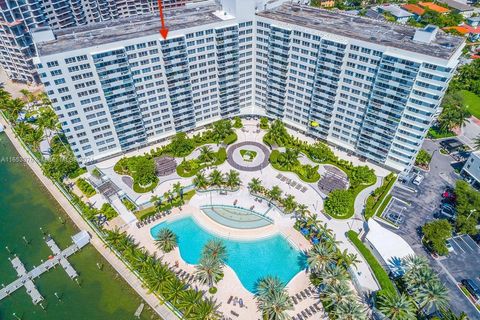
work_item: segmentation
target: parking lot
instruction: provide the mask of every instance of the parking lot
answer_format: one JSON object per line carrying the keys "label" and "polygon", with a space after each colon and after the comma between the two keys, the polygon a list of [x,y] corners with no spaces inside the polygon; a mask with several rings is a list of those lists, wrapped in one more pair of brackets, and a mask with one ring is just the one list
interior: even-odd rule
{"label": "parking lot", "polygon": [[405,214],[409,204],[404,201],[399,199],[395,197],[392,197],[392,198],[382,215],[383,218],[390,221],[394,224],[398,226],[400,226],[405,220]]}
{"label": "parking lot", "polygon": [[449,291],[449,298],[452,309],[457,313],[466,312],[470,319],[480,319],[480,313],[467,299],[457,285],[464,278],[478,278],[480,274],[480,249],[471,238],[455,237],[452,241],[453,251],[448,256],[437,259],[433,259],[421,243],[421,227],[427,222],[434,220],[434,213],[440,212],[442,200],[442,193],[449,187],[454,187],[455,181],[460,178],[454,171],[453,158],[448,155],[443,155],[439,153],[440,146],[437,142],[426,140],[423,146],[433,156],[430,165],[430,171],[421,173],[425,177],[420,186],[415,186],[409,179],[403,183],[398,181],[391,192],[393,204],[387,208],[383,214],[386,219],[388,214],[393,218],[398,218],[402,223],[398,223],[399,229],[390,228],[391,230],[401,236],[412,248],[418,254],[428,257],[433,267]]}

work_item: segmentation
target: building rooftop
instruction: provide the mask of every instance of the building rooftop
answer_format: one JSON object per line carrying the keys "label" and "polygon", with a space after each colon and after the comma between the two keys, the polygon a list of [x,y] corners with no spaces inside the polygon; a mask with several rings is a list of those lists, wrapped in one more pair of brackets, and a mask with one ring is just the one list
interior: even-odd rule
{"label": "building rooftop", "polygon": [[405,4],[401,7],[408,11],[419,16],[423,15],[425,13],[425,9],[422,8],[415,4]]}
{"label": "building rooftop", "polygon": [[[83,26],[54,31],[55,40],[36,44],[40,55],[46,55],[100,45],[134,38],[149,35],[158,34],[161,26],[159,15],[142,15]],[[171,31],[189,28],[223,21],[218,14],[214,14],[220,9],[215,5],[203,5],[205,6],[185,7],[165,10],[165,15],[166,27]]]}
{"label": "building rooftop", "polygon": [[469,11],[473,11],[474,9],[473,7],[464,3],[458,1],[452,0],[439,0],[440,2],[445,4],[452,8],[457,10],[461,12]]}
{"label": "building rooftop", "polygon": [[463,43],[464,39],[460,37],[449,35],[443,32],[438,32],[433,40],[429,43],[422,43],[413,40],[414,35],[418,29],[412,27],[394,23],[385,22],[339,12],[334,12],[327,10],[297,5],[284,4],[276,8],[257,13],[258,16],[290,24],[318,30],[318,31],[360,40],[381,45],[400,49],[442,59],[449,59]]}
{"label": "building rooftop", "polygon": [[417,4],[424,8],[441,13],[446,13],[450,12],[450,10],[444,7],[438,5],[432,2],[420,2]]}
{"label": "building rooftop", "polygon": [[403,18],[412,16],[413,14],[403,9],[396,5],[392,5],[386,4],[385,5],[381,5],[377,7],[377,10],[384,11],[386,11],[393,15],[394,17],[399,18]]}

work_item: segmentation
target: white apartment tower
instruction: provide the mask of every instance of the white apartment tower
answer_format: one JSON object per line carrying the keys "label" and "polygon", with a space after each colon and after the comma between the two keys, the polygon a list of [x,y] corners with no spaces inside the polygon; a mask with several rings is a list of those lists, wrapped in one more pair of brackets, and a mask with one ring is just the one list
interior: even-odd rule
{"label": "white apartment tower", "polygon": [[224,0],[221,6],[214,4],[181,8],[165,12],[170,33],[167,40],[160,39],[158,16],[135,17],[58,31],[42,30],[34,35],[38,49],[37,68],[76,156],[84,164],[165,139],[179,131],[188,131],[222,118],[238,115],[263,115],[279,119],[309,135],[346,149],[398,171],[407,170],[411,167],[455,69],[463,46],[463,39],[448,35],[430,26],[422,30],[405,26],[298,5],[292,5],[286,1],[268,2],[260,0]]}
{"label": "white apartment tower", "polygon": [[[32,59],[35,55],[35,49],[31,36],[31,30],[41,27],[48,26],[55,30],[138,15],[151,14],[158,12],[158,0],[14,0],[4,1],[0,0],[0,65],[11,79],[22,82],[33,83],[40,82],[36,69],[32,63]],[[164,7],[169,8],[182,6],[186,5],[186,0],[164,0]]]}

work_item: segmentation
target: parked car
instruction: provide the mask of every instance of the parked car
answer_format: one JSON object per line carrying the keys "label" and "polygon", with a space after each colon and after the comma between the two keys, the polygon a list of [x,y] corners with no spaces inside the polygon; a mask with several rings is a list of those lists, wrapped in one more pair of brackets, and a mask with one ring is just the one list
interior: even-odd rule
{"label": "parked car", "polygon": [[480,289],[478,285],[471,279],[463,279],[461,282],[472,296],[476,301],[478,301],[480,297]]}
{"label": "parked car", "polygon": [[419,174],[417,174],[413,180],[412,184],[413,183],[415,185],[419,186],[422,182],[424,178],[425,177]]}
{"label": "parked car", "polygon": [[449,241],[447,239],[446,244],[446,246],[448,250],[448,252],[454,252],[454,249]]}

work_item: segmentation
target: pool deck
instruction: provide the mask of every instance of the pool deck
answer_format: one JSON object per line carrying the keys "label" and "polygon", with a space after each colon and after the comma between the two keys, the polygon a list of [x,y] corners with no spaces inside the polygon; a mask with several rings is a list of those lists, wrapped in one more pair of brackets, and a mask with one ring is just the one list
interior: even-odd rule
{"label": "pool deck", "polygon": [[[237,229],[230,228],[215,222],[203,213],[198,207],[209,198],[207,194],[195,195],[190,201],[196,205],[184,205],[181,210],[178,208],[173,209],[171,214],[148,225],[138,228],[134,225],[126,226],[127,232],[143,245],[150,253],[156,253],[172,266],[178,263],[178,268],[186,271],[192,275],[195,271],[195,266],[187,263],[182,259],[178,248],[167,254],[163,254],[155,245],[154,240],[150,234],[150,229],[159,223],[166,221],[174,221],[185,217],[192,216],[201,227],[215,234],[220,236],[238,240],[250,240],[270,237],[276,234],[280,233],[293,245],[299,250],[307,250],[311,246],[307,240],[298,232],[292,228],[293,223],[293,219],[287,218],[290,224],[284,223],[275,224],[260,228],[247,230]],[[225,266],[224,270],[225,276],[217,285],[218,291],[213,297],[220,303],[220,311],[227,316],[231,316],[231,310],[240,314],[240,319],[261,319],[260,314],[257,309],[253,294],[244,287],[234,271],[229,266]],[[305,289],[310,285],[309,274],[304,271],[300,272],[288,283],[287,288],[290,295],[293,295]],[[299,303],[291,314],[294,315],[302,310],[318,301],[311,296]],[[235,297],[242,298],[246,307],[240,308],[238,304],[234,307],[232,302],[227,304],[230,296]],[[200,290],[207,290],[208,287],[195,284]],[[280,214],[271,210],[268,216]]]}

